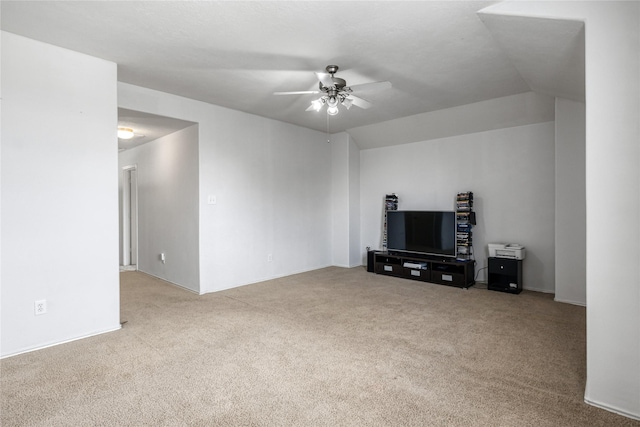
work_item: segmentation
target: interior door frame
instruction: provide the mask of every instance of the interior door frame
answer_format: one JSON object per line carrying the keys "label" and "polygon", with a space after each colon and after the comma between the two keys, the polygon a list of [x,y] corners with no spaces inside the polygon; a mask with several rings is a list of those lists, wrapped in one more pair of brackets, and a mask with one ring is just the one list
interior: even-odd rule
{"label": "interior door frame", "polygon": [[122,250],[123,266],[137,265],[138,261],[138,204],[137,173],[138,169],[137,164],[122,167],[122,220]]}

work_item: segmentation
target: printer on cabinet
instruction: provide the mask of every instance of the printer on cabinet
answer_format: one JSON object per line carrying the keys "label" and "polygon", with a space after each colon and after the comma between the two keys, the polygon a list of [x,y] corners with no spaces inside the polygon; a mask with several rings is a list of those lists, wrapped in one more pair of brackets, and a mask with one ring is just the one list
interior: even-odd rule
{"label": "printer on cabinet", "polygon": [[505,258],[512,259],[521,260],[525,258],[525,247],[518,244],[514,244],[488,243],[489,253],[489,257]]}

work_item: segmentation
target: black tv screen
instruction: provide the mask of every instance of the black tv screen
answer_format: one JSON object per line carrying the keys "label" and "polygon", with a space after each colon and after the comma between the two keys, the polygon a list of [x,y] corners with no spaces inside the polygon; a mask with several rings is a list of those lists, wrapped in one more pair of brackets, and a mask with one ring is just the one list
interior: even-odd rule
{"label": "black tv screen", "polygon": [[387,211],[387,250],[392,251],[398,251],[433,255],[456,256],[456,221],[455,212],[451,211]]}

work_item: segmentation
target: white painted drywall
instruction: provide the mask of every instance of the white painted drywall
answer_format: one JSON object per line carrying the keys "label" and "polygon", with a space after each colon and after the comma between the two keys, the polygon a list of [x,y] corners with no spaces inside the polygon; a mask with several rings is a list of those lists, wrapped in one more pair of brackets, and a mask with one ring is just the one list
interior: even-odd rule
{"label": "white painted drywall", "polygon": [[[119,164],[120,192],[122,196],[123,169],[134,164],[137,168],[138,194],[138,270],[152,275],[199,293],[199,246],[198,161],[198,126],[194,125],[135,148],[119,153]],[[160,253],[165,253],[165,263],[160,260]]]}
{"label": "white painted drywall", "polygon": [[606,5],[589,6],[586,31],[586,113],[587,271],[587,384],[585,398],[589,402],[640,418],[640,277],[634,269],[640,259],[640,100],[640,2]]}
{"label": "white painted drywall", "polygon": [[332,191],[332,264],[336,266],[347,267],[361,266],[363,262],[360,247],[360,199],[359,195],[360,189],[360,170],[359,165],[360,151],[348,133],[343,132],[331,135],[332,175],[331,173]]}
{"label": "white painted drywall", "polygon": [[331,179],[332,189],[331,193],[332,201],[332,225],[331,229],[332,237],[332,265],[344,267],[349,267],[350,209],[350,200],[349,196],[350,192],[349,147],[349,134],[342,132],[337,134],[331,135],[331,154],[332,162]]}
{"label": "white painted drywall", "polygon": [[[1,355],[6,356],[119,328],[118,225],[117,216],[117,107],[116,64],[4,32],[2,36],[2,212],[2,275],[1,306],[2,310]],[[47,314],[34,316],[34,301],[47,299]]]}
{"label": "white painted drywall", "polygon": [[585,103],[556,98],[556,119],[555,123],[556,155],[556,195],[556,234],[555,245],[556,255],[555,270],[556,284],[555,301],[586,305],[586,215],[585,168]]}
{"label": "white painted drywall", "polygon": [[554,103],[553,97],[532,92],[518,94],[420,114],[379,123],[348,129],[347,131],[358,144],[361,149],[367,149],[442,138],[516,126],[553,121],[554,117],[553,113]]}
{"label": "white painted drywall", "polygon": [[[200,293],[206,293],[331,265],[331,146],[323,133],[185,98],[119,82],[118,87],[119,107],[192,121],[199,125]],[[216,196],[216,205],[206,204],[208,195]]]}
{"label": "white painted drywall", "polygon": [[477,223],[473,230],[473,244],[479,281],[486,281],[487,243],[518,243],[526,247],[526,258],[523,263],[524,289],[554,292],[554,122],[543,123],[457,136],[402,145],[361,151],[361,189],[362,247],[381,248],[382,206],[385,194],[396,193],[399,197],[399,210],[454,210],[455,195],[462,191],[473,191]]}
{"label": "white painted drywall", "polygon": [[363,251],[360,237],[361,230],[360,223],[360,150],[351,136],[349,136],[348,154],[349,170],[349,241],[349,267],[353,267],[362,265],[366,265],[366,258],[362,256]]}
{"label": "white painted drywall", "polygon": [[586,199],[587,265],[587,380],[585,399],[588,403],[635,418],[640,420],[640,277],[634,269],[640,258],[640,112],[640,2],[533,2],[515,1],[500,3],[487,9],[491,13],[580,20],[585,22],[586,132]]}
{"label": "white painted drywall", "polygon": [[[2,250],[2,198],[0,192],[0,297],[2,296]],[[2,131],[2,102],[0,102],[0,189],[2,189],[2,139],[3,135]],[[2,49],[2,40],[4,32],[0,31],[0,99],[3,99],[2,92],[2,57],[1,53]],[[0,311],[0,332],[1,334],[3,320]],[[0,339],[0,358],[2,355],[2,347],[1,336]],[[0,308],[1,310],[1,300],[0,298]]]}

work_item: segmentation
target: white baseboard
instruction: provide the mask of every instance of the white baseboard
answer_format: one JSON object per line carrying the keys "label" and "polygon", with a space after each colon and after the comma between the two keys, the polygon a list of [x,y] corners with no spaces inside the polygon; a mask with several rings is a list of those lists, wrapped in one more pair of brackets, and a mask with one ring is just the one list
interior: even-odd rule
{"label": "white baseboard", "polygon": [[16,352],[1,356],[0,359],[4,359],[22,354],[28,353],[67,343],[91,337],[99,335],[106,333],[113,332],[121,329],[122,327],[119,323],[117,327],[104,330],[84,335],[61,341],[57,342],[50,343],[45,345],[33,347]]}
{"label": "white baseboard", "polygon": [[211,290],[203,291],[201,289],[200,295],[205,295],[205,294],[223,291],[240,287],[254,284],[277,279],[294,275],[308,272],[330,267],[334,265],[328,264],[307,268],[309,269],[297,270],[293,271],[275,275],[266,276],[252,281],[247,283],[238,284],[229,286],[225,286]]}
{"label": "white baseboard", "polygon": [[555,290],[551,290],[539,288],[528,287],[524,286],[526,287],[523,287],[523,290],[538,292],[550,294],[554,294],[555,292]]}
{"label": "white baseboard", "polygon": [[628,412],[624,410],[604,404],[597,402],[592,401],[586,398],[585,397],[584,402],[590,405],[624,416],[628,418],[640,421],[640,414],[636,414]]}
{"label": "white baseboard", "polygon": [[182,289],[198,295],[202,295],[203,294],[195,290],[189,288],[183,285],[167,280],[166,278],[160,277],[146,271],[138,269],[137,271],[158,279],[163,281],[171,285],[178,287]]}
{"label": "white baseboard", "polygon": [[581,302],[569,300],[554,298],[554,301],[557,302],[564,303],[581,306],[586,307],[586,303],[585,302]]}

